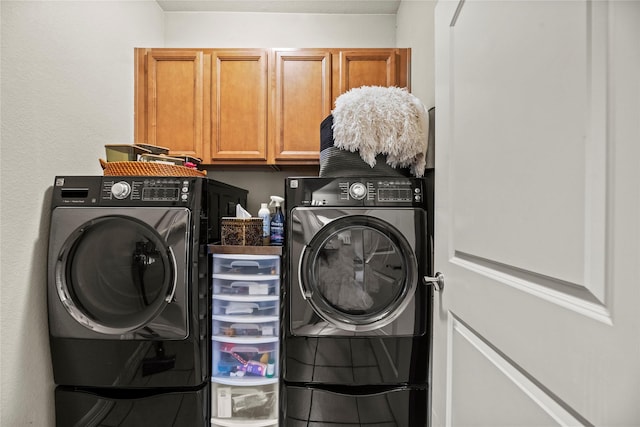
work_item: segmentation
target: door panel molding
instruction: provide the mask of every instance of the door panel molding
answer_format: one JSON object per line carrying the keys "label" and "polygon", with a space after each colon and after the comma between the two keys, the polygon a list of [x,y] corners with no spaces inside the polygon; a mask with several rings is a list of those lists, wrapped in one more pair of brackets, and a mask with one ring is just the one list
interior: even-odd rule
{"label": "door panel molding", "polygon": [[459,251],[455,251],[455,255],[451,258],[451,262],[461,267],[527,293],[611,326],[612,321],[610,312],[586,287],[559,279],[547,276],[513,266],[486,259]]}
{"label": "door panel molding", "polygon": [[[448,320],[449,338],[448,342],[447,381],[447,426],[451,426],[453,422],[453,405],[465,403],[456,401],[456,396],[454,371],[459,375],[467,370],[459,362],[471,361],[476,360],[486,366],[486,361],[497,369],[493,372],[484,371],[481,375],[503,376],[501,383],[514,386],[510,390],[518,389],[523,394],[521,402],[530,403],[530,412],[534,413],[539,410],[561,426],[593,426],[589,422],[537,380],[526,373],[526,370],[519,366],[512,360],[498,350],[486,338],[481,336],[453,313],[449,312]],[[500,392],[495,390],[478,390],[482,394],[492,394],[488,399],[500,402],[504,400],[499,397],[491,393]],[[479,399],[487,398],[479,395]]]}
{"label": "door panel molding", "polygon": [[[452,161],[449,170],[450,203],[449,254],[450,260],[460,266],[606,324],[611,324],[611,281],[607,277],[611,229],[609,208],[612,194],[611,139],[608,133],[610,118],[608,80],[608,10],[605,2],[586,2],[569,6],[583,8],[580,17],[585,22],[573,22],[568,31],[575,32],[576,59],[569,64],[574,68],[585,72],[578,78],[586,84],[582,93],[577,86],[572,89],[581,92],[578,100],[585,99],[584,107],[573,116],[573,132],[566,144],[575,148],[583,157],[569,158],[577,172],[567,178],[560,174],[560,163],[554,163],[558,181],[568,191],[572,191],[575,202],[584,207],[575,222],[566,213],[557,218],[545,212],[554,210],[553,205],[540,208],[531,203],[533,211],[547,214],[545,218],[525,217],[518,221],[512,219],[530,209],[525,198],[509,198],[519,192],[518,185],[523,185],[525,193],[539,182],[527,174],[545,173],[538,163],[546,160],[541,152],[539,161],[530,161],[519,154],[498,154],[502,159],[515,161],[515,166],[502,163],[485,166],[499,168],[514,181],[512,192],[505,195],[487,195],[491,202],[503,200],[501,205],[484,206],[486,195],[468,188],[481,189],[481,178],[474,174],[482,169],[467,169],[476,159],[466,160],[459,165]],[[470,4],[463,1],[458,3],[450,25],[449,38],[452,54],[449,65],[451,87],[448,94],[451,111],[451,130],[457,120],[468,120],[470,113],[467,107],[457,107],[470,97],[458,98],[470,87],[459,88],[454,84],[461,79],[454,77],[464,65],[457,62],[456,47],[468,33],[457,34],[456,25],[465,20],[464,9]],[[548,224],[555,228],[572,227],[561,247],[545,247],[544,239],[550,235],[541,230],[539,241],[535,231],[525,232],[523,244],[517,245],[507,231],[521,223],[537,228]],[[461,135],[452,132],[451,145],[454,152],[482,153],[468,133]],[[497,140],[486,148],[492,150],[508,147],[509,134],[496,134]],[[476,243],[489,235],[494,228],[498,243],[488,246]],[[547,178],[534,193],[542,194],[552,181]],[[503,227],[497,213],[503,212],[512,221]],[[537,269],[546,259],[556,264],[548,270]],[[483,206],[496,213],[493,218],[482,212]],[[478,78],[476,83],[493,82],[485,75]],[[586,41],[580,43],[580,28],[585,30]],[[520,164],[530,165],[533,169],[523,173]],[[567,267],[562,266],[559,256],[568,257]],[[539,19],[547,18],[548,12],[542,8]],[[553,129],[549,129],[546,134],[555,137]],[[477,179],[476,183],[468,184],[471,177]],[[516,64],[513,71],[523,70]],[[479,130],[487,133],[489,126]],[[466,71],[473,74],[481,71]]]}
{"label": "door panel molding", "polygon": [[585,2],[587,10],[586,30],[587,34],[587,79],[588,103],[586,107],[585,128],[586,133],[585,142],[585,222],[584,284],[605,306],[611,299],[611,289],[605,285],[610,282],[607,278],[607,250],[610,244],[611,226],[607,212],[612,192],[611,168],[610,161],[612,149],[611,139],[608,134],[610,110],[608,99],[608,68],[607,63],[609,55],[608,46],[608,6],[606,2]]}

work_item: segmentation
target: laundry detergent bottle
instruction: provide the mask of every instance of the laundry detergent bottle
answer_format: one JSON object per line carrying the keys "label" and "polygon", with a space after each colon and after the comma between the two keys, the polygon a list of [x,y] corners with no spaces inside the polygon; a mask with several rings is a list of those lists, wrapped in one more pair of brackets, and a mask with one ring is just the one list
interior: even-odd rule
{"label": "laundry detergent bottle", "polygon": [[271,216],[269,208],[267,203],[261,203],[261,207],[258,212],[258,216],[262,219],[263,227],[263,231],[262,235],[263,239],[263,245],[269,245],[270,239],[270,230]]}
{"label": "laundry detergent bottle", "polygon": [[284,202],[284,198],[277,196],[270,196],[271,200],[270,205],[274,207],[274,213],[271,217],[270,228],[270,244],[276,246],[282,246],[284,243],[284,226],[285,220],[284,215],[282,211],[282,203]]}

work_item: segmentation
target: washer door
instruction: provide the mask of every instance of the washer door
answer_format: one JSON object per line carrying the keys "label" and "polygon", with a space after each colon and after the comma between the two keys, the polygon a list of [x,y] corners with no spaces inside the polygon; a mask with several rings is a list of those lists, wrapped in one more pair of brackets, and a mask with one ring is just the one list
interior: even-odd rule
{"label": "washer door", "polygon": [[[110,335],[130,335],[134,330],[139,337],[154,338],[185,338],[187,334],[187,321],[185,313],[185,299],[182,291],[176,296],[177,284],[184,281],[184,267],[179,268],[170,240],[179,241],[180,250],[184,252],[189,212],[183,209],[173,213],[165,211],[153,227],[148,223],[128,215],[104,215],[89,219],[73,230],[56,251],[55,265],[50,264],[58,300],[77,323],[92,331]],[[70,336],[66,333],[55,334],[69,328],[61,326],[59,331],[54,323],[52,333],[56,335]],[[54,235],[52,245],[58,239]]]}
{"label": "washer door", "polygon": [[416,258],[411,246],[399,230],[388,222],[376,217],[364,215],[346,215],[330,221],[317,231],[302,251],[298,273],[300,289],[304,298],[312,305],[315,312],[327,322],[341,329],[351,331],[368,331],[381,328],[397,319],[413,298],[417,284],[417,269]]}

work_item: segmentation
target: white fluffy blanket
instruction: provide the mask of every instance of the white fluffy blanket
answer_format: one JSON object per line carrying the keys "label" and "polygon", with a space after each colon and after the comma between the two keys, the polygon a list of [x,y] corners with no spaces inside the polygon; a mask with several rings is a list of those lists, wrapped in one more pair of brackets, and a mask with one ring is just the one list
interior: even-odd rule
{"label": "white fluffy blanket", "polygon": [[421,177],[424,173],[428,139],[428,112],[418,98],[409,93],[406,89],[394,87],[364,86],[350,90],[336,99],[336,106],[332,113],[334,146],[352,152],[359,151],[362,160],[374,168],[376,154],[386,154],[387,164],[393,167],[409,167],[415,176]]}

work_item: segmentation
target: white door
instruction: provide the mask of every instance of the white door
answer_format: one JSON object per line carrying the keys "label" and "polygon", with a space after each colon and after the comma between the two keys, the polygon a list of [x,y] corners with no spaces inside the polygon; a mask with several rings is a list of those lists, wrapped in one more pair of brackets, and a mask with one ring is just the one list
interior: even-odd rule
{"label": "white door", "polygon": [[444,291],[436,294],[433,361],[432,418],[433,426],[552,426],[559,425],[640,426],[640,1],[461,1],[440,1],[436,7],[436,269],[446,274]]}

